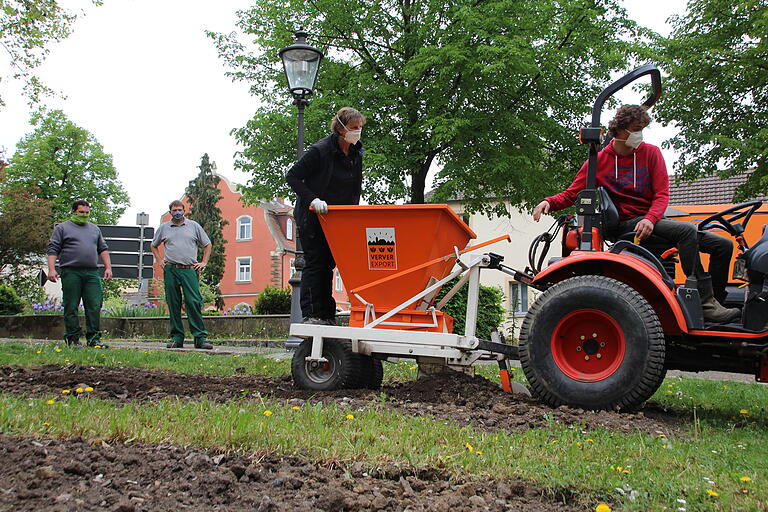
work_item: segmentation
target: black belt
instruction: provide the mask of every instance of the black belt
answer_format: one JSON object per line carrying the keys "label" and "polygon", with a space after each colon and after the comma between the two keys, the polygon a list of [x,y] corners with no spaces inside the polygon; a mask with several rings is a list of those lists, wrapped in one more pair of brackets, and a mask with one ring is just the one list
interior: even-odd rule
{"label": "black belt", "polygon": [[177,268],[184,269],[194,269],[194,265],[185,265],[168,262],[167,262],[164,264],[169,265]]}

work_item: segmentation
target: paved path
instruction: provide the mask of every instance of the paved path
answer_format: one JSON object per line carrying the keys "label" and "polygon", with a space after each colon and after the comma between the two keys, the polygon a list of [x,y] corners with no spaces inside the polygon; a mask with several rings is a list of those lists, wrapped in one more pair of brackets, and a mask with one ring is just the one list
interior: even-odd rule
{"label": "paved path", "polygon": [[[212,350],[195,349],[192,342],[186,343],[184,349],[166,349],[166,342],[125,340],[107,340],[105,343],[112,347],[119,348],[132,348],[142,350],[167,350],[177,352],[196,352],[223,355],[240,354],[260,354],[273,359],[286,359],[291,357],[292,353],[284,348],[285,340],[233,340],[239,345],[223,345],[215,344]],[[678,377],[678,376],[710,380],[731,381],[749,383],[756,383],[753,375],[712,371],[700,372],[687,372],[675,370],[667,371],[667,377]],[[50,340],[8,338],[0,338],[0,343],[19,342],[42,344],[54,343]],[[520,368],[520,361],[510,361],[510,366]],[[491,361],[486,364],[497,364]]]}
{"label": "paved path", "polygon": [[[117,348],[130,348],[140,350],[164,350],[176,352],[195,352],[221,355],[244,354],[260,354],[277,359],[289,357],[293,354],[284,348],[284,340],[242,340],[243,345],[222,345],[214,344],[212,350],[195,349],[193,342],[185,343],[185,348],[179,349],[166,349],[166,342],[137,340],[104,340],[107,346]],[[0,343],[22,342],[36,344],[49,344],[56,342],[52,340],[8,338],[0,338]]]}

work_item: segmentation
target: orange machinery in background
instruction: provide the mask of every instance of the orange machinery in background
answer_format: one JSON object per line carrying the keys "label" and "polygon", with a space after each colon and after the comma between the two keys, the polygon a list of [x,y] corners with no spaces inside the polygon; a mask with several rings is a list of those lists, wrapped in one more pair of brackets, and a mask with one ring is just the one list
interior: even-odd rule
{"label": "orange machinery in background", "polygon": [[[710,205],[676,205],[668,208],[665,215],[669,218],[698,225],[700,221],[734,206],[733,204],[712,204]],[[768,203],[761,206],[755,213],[752,220],[748,224],[743,236],[747,243],[753,243],[760,239],[764,227],[768,222]],[[734,252],[730,265],[729,276],[733,276],[733,265],[737,255],[739,254],[732,237],[716,230],[709,231],[716,233],[734,242]],[[677,284],[685,283],[685,277],[678,262],[676,269],[674,279]],[[704,267],[708,268],[708,254],[701,253],[701,257]],[[744,285],[739,281],[735,281],[731,279],[731,285],[736,286]]]}

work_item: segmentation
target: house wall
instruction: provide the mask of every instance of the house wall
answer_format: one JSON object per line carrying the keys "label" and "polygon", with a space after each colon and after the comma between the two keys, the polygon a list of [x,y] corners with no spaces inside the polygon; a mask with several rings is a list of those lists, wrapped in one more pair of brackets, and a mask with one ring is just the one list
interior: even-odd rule
{"label": "house wall", "polygon": [[[522,271],[528,266],[528,250],[535,237],[548,230],[554,221],[552,217],[544,216],[540,222],[535,222],[530,214],[518,211],[505,202],[509,217],[491,218],[486,215],[474,214],[469,217],[469,227],[478,235],[470,244],[482,242],[507,234],[511,236],[511,242],[499,242],[468,254],[479,255],[489,251],[504,256],[503,265]],[[481,284],[500,288],[504,294],[504,304],[509,316],[504,325],[507,334],[517,335],[528,305],[535,301],[536,291],[514,281],[511,276],[496,270],[483,270],[480,275]],[[550,258],[562,256],[559,239],[553,242],[545,262]],[[450,202],[450,206],[458,215],[463,216],[463,205],[457,202]],[[515,300],[511,295],[511,291],[518,291],[521,295],[520,300]],[[512,284],[522,287],[513,290]]]}
{"label": "house wall", "polygon": [[[225,250],[225,268],[220,288],[225,305],[225,310],[241,303],[253,305],[258,294],[267,286],[288,287],[291,273],[291,260],[295,257],[292,251],[293,242],[286,239],[287,222],[291,220],[294,241],[297,234],[291,211],[285,210],[277,214],[267,209],[255,206],[244,206],[240,200],[241,194],[237,192],[227,179],[222,177],[218,186],[222,196],[218,204],[223,219],[229,222],[223,229],[223,236],[226,241]],[[251,218],[251,238],[238,240],[238,219],[246,216]],[[238,280],[238,258],[251,258],[251,274],[249,280]],[[334,296],[340,308],[345,309],[349,306],[346,290],[340,292],[334,291]],[[158,278],[162,278],[162,271],[156,263],[155,274]],[[189,212],[189,202],[185,196],[181,199]],[[161,223],[170,220],[170,215],[166,213],[162,218]]]}

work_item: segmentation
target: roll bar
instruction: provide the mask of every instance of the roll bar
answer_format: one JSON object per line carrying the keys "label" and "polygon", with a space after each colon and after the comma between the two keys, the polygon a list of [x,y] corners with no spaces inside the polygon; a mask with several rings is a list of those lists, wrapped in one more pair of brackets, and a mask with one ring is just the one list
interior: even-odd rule
{"label": "roll bar", "polygon": [[580,129],[580,141],[585,144],[589,144],[589,152],[586,185],[584,189],[579,193],[577,201],[577,213],[582,218],[583,230],[579,249],[585,251],[592,250],[592,229],[597,209],[596,173],[598,149],[602,142],[602,131],[600,122],[603,106],[607,99],[629,84],[646,75],[651,75],[652,93],[643,104],[647,109],[656,103],[662,92],[660,71],[655,64],[647,64],[628,73],[611,84],[600,93],[593,107],[591,127]]}

